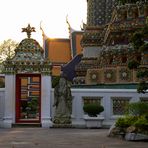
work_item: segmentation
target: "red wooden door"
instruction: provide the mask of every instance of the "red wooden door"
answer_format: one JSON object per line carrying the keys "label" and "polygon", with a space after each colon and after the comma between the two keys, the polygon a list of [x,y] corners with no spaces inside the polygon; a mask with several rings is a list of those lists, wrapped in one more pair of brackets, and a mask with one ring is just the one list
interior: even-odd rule
{"label": "red wooden door", "polygon": [[41,111],[41,75],[39,74],[17,74],[16,77],[16,123],[40,123]]}

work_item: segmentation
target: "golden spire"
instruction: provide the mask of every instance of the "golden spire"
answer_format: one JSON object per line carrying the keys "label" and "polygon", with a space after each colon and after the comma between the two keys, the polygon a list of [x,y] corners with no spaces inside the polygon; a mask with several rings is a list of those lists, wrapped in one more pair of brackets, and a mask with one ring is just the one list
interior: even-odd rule
{"label": "golden spire", "polygon": [[68,20],[68,14],[66,17],[66,22],[68,26],[69,34],[71,37],[71,33],[75,31],[71,26]]}
{"label": "golden spire", "polygon": [[35,29],[35,27],[31,27],[29,23],[28,26],[26,28],[22,28],[22,32],[26,32],[27,33],[27,37],[30,38],[31,36],[31,32],[36,32]]}
{"label": "golden spire", "polygon": [[66,22],[68,25],[68,29],[70,33],[71,26],[68,20],[68,14],[66,17]]}

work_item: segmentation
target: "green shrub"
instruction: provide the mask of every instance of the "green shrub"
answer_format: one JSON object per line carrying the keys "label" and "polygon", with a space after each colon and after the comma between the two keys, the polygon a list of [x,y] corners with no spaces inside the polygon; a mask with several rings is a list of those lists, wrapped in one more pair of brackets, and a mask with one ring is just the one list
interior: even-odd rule
{"label": "green shrub", "polygon": [[128,113],[125,117],[119,118],[117,120],[115,124],[116,127],[120,127],[118,128],[124,129],[125,132],[127,128],[131,126],[134,126],[137,132],[141,133],[148,134],[148,103],[144,102],[133,102],[135,103],[130,103],[128,106]]}
{"label": "green shrub", "polygon": [[127,117],[122,117],[118,118],[115,124],[116,127],[125,128],[129,127],[129,126],[133,125],[138,118],[139,117],[131,116],[125,116]]}
{"label": "green shrub", "polygon": [[140,116],[136,122],[135,120],[134,126],[142,130],[148,130],[148,121],[145,116]]}
{"label": "green shrub", "polygon": [[97,116],[97,114],[99,114],[104,111],[104,107],[99,104],[91,103],[87,104],[84,104],[83,108],[84,112],[88,114],[90,116]]}
{"label": "green shrub", "polygon": [[135,116],[137,116],[148,115],[148,103],[144,102],[133,102],[135,103],[130,103],[128,106],[128,114]]}
{"label": "green shrub", "polygon": [[117,127],[125,128],[129,126],[125,121],[126,121],[125,118],[121,117],[122,118],[118,118],[115,124],[116,128]]}
{"label": "green shrub", "polygon": [[147,78],[148,76],[148,70],[144,70],[146,71],[138,71],[137,76],[139,78],[145,78],[143,77]]}

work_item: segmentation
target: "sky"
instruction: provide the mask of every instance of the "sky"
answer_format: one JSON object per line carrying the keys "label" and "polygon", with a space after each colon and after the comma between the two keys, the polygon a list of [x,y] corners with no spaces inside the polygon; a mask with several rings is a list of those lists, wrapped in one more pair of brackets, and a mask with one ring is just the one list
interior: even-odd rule
{"label": "sky", "polygon": [[68,26],[66,22],[66,16],[68,16],[68,20],[72,28],[76,30],[80,30],[80,25],[82,25],[82,20],[85,24],[86,22],[86,9],[87,5],[86,0],[1,0],[0,3],[0,17],[1,21],[0,26],[0,42],[5,41],[3,40],[11,39],[16,41],[19,42],[23,39],[27,37],[25,33],[21,33],[22,29],[22,28],[27,27],[27,26],[29,22],[31,26],[36,28],[36,32],[32,34],[32,38],[36,39],[41,45],[42,43],[42,34],[40,28],[40,22],[42,22],[42,27],[46,35],[50,38],[68,38],[69,34],[68,33]]}

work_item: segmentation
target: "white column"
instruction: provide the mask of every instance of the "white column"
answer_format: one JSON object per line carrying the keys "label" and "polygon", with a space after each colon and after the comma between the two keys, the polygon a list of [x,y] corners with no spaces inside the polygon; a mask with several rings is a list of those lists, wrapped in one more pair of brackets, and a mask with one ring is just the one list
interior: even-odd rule
{"label": "white column", "polygon": [[16,122],[15,121],[15,75],[5,75],[5,99],[4,103],[5,101],[4,106],[4,117],[3,126],[6,128],[10,128],[12,127],[12,123]]}
{"label": "white column", "polygon": [[41,78],[41,121],[42,127],[47,128],[51,127],[52,126],[51,117],[51,110],[50,106],[51,100],[51,76],[42,75]]}

